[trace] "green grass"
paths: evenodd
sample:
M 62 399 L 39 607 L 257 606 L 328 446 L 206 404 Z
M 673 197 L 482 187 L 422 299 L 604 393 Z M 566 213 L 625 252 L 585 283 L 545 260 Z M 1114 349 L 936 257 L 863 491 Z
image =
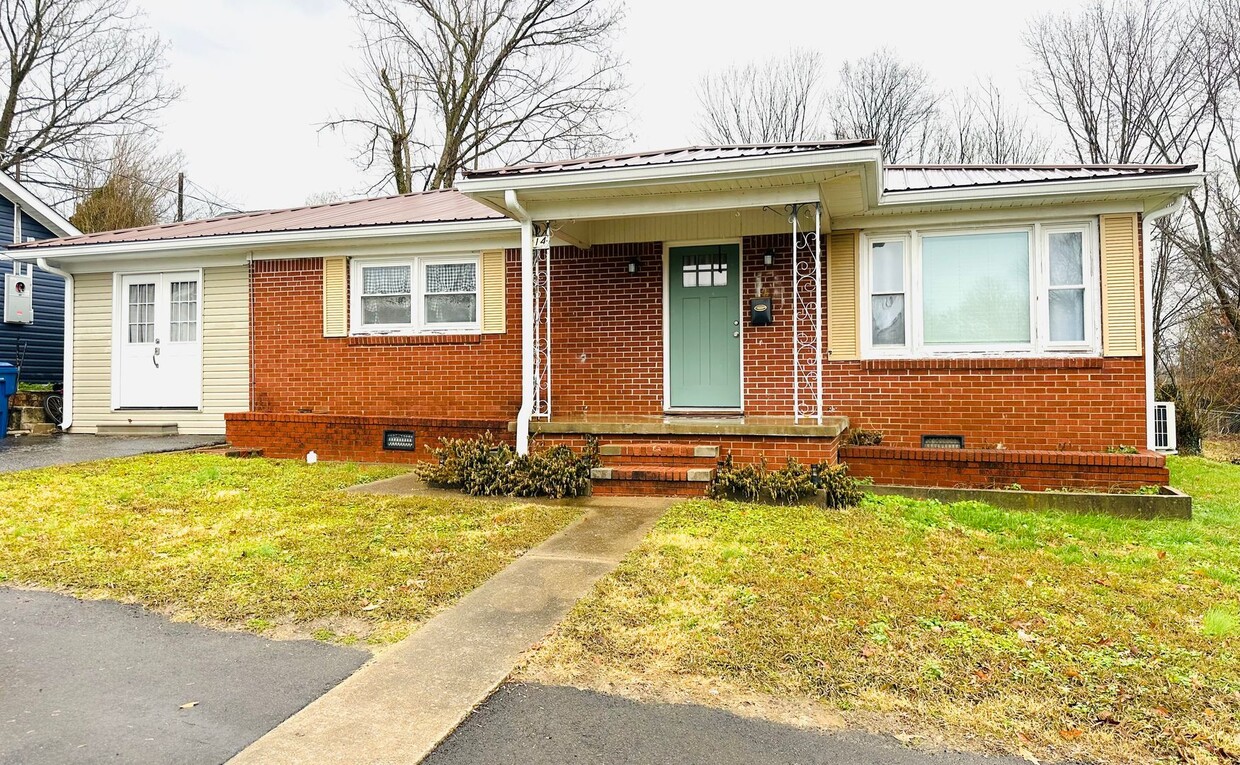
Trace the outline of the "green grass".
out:
M 1240 467 L 1190 458 L 1172 460 L 1173 482 L 1196 497 L 1193 521 L 1141 521 L 1098 516 L 1013 513 L 974 503 L 949 505 L 898 498 L 869 498 L 862 507 L 843 512 L 699 501 L 678 505 L 666 515 L 641 547 L 576 608 L 526 670 L 527 677 L 607 688 L 654 688 L 660 696 L 740 707 L 760 697 L 850 714 L 853 722 L 897 733 L 933 734 L 954 744 L 1056 760 L 1233 762 L 1240 753 L 1240 625 Z
M 345 493 L 341 489 L 403 472 L 401 468 L 329 463 L 308 466 L 299 461 L 239 460 L 203 455 L 162 455 L 0 475 L 0 583 L 67 590 L 80 595 L 137 602 L 181 618 L 279 636 L 310 636 L 347 642 L 386 643 L 403 637 L 418 623 L 477 586 L 523 552 L 568 523 L 578 511 L 524 502 L 429 498 L 401 498 Z

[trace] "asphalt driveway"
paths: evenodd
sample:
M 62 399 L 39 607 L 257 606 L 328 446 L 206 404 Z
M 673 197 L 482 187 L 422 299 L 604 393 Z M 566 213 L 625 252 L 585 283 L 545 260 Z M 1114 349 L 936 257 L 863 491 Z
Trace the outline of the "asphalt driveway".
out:
M 422 763 L 428 765 L 563 763 L 590 762 L 611 765 L 752 765 L 1019 765 L 1022 761 L 978 755 L 914 750 L 889 737 L 859 732 L 826 733 L 751 719 L 700 706 L 642 703 L 594 692 L 565 687 L 524 684 L 505 684 Z
M 104 601 L 83 601 L 59 594 L 0 588 L 0 762 L 29 765 L 83 763 L 221 763 L 348 676 L 370 657 L 365 651 L 310 641 L 272 641 L 244 633 L 215 631 L 187 623 L 172 623 L 139 607 Z
M 218 436 L 100 436 L 81 434 L 60 434 L 51 436 L 29 436 L 0 439 L 0 473 L 151 453 L 186 450 L 223 443 L 223 438 Z

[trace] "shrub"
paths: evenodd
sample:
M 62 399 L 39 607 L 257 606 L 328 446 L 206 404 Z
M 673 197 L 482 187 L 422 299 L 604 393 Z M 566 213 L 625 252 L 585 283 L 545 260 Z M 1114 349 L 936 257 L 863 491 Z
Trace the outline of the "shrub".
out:
M 848 430 L 848 442 L 850 445 L 863 446 L 877 446 L 882 444 L 884 435 L 881 431 L 858 428 Z
M 429 449 L 438 461 L 417 466 L 414 471 L 432 486 L 458 489 L 472 496 L 509 496 L 528 497 L 543 496 L 557 498 L 582 496 L 588 492 L 591 469 L 599 464 L 597 444 L 593 438 L 588 439 L 586 447 L 580 455 L 565 445 L 523 456 L 508 444 L 497 441 L 488 433 L 481 437 L 469 439 L 441 439 L 441 447 Z
M 806 467 L 791 457 L 783 469 L 769 470 L 764 459 L 760 464 L 736 466 L 730 454 L 718 469 L 715 482 L 711 489 L 711 496 L 717 498 L 732 498 L 753 501 L 769 501 L 777 503 L 791 503 L 801 501 L 822 490 L 826 506 L 834 509 L 856 506 L 863 497 L 859 482 L 848 474 L 847 466 L 820 462 Z

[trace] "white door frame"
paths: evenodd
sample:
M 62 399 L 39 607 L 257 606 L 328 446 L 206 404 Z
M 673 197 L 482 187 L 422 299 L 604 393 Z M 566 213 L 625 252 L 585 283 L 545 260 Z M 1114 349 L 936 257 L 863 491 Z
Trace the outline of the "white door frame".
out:
M 203 268 L 170 268 L 157 270 L 147 269 L 113 272 L 112 303 L 112 329 L 110 394 L 112 411 L 162 411 L 161 407 L 148 410 L 132 407 L 124 408 L 120 407 L 121 375 L 121 350 L 123 342 L 125 323 L 124 317 L 125 299 L 122 293 L 123 278 L 127 276 L 160 275 L 170 273 L 196 273 L 199 287 L 199 298 L 197 308 L 197 315 L 199 358 L 199 399 L 197 407 L 177 407 L 175 411 L 203 411 L 203 380 L 205 340 L 205 328 L 202 320 L 206 289 Z
M 663 241 L 662 265 L 663 277 L 662 281 L 663 387 L 663 411 L 673 413 L 714 412 L 743 413 L 745 406 L 745 324 L 744 275 L 744 238 L 722 238 L 714 239 L 671 241 Z M 734 244 L 738 249 L 738 326 L 739 333 L 740 406 L 736 408 L 704 407 L 671 407 L 670 342 L 670 251 L 674 248 Z

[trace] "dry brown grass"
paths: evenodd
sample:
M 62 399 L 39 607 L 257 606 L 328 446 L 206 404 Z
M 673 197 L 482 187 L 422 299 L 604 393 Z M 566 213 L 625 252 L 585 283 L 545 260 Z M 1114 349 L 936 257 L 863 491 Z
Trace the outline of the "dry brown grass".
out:
M 525 678 L 593 687 L 640 697 L 711 704 L 802 724 L 828 726 L 844 723 L 895 733 L 912 740 L 1055 760 L 1234 762 L 1240 754 L 1240 606 L 1240 467 L 1182 458 L 1175 462 L 1175 481 L 1198 497 L 1195 521 L 1129 521 L 1100 516 L 1033 515 L 1003 512 L 974 503 L 951 506 L 888 497 L 845 512 L 708 502 L 685 503 L 672 509 L 642 546 L 576 610 L 525 669 Z
M 0 475 L 0 584 L 59 589 L 86 596 L 140 603 L 176 618 L 281 637 L 305 637 L 382 645 L 402 638 L 421 621 L 443 609 L 574 518 L 578 509 L 504 500 L 481 501 L 460 497 L 387 497 L 343 492 L 347 487 L 404 472 L 398 467 L 268 460 L 236 460 L 218 456 L 181 454 L 143 457 Z

